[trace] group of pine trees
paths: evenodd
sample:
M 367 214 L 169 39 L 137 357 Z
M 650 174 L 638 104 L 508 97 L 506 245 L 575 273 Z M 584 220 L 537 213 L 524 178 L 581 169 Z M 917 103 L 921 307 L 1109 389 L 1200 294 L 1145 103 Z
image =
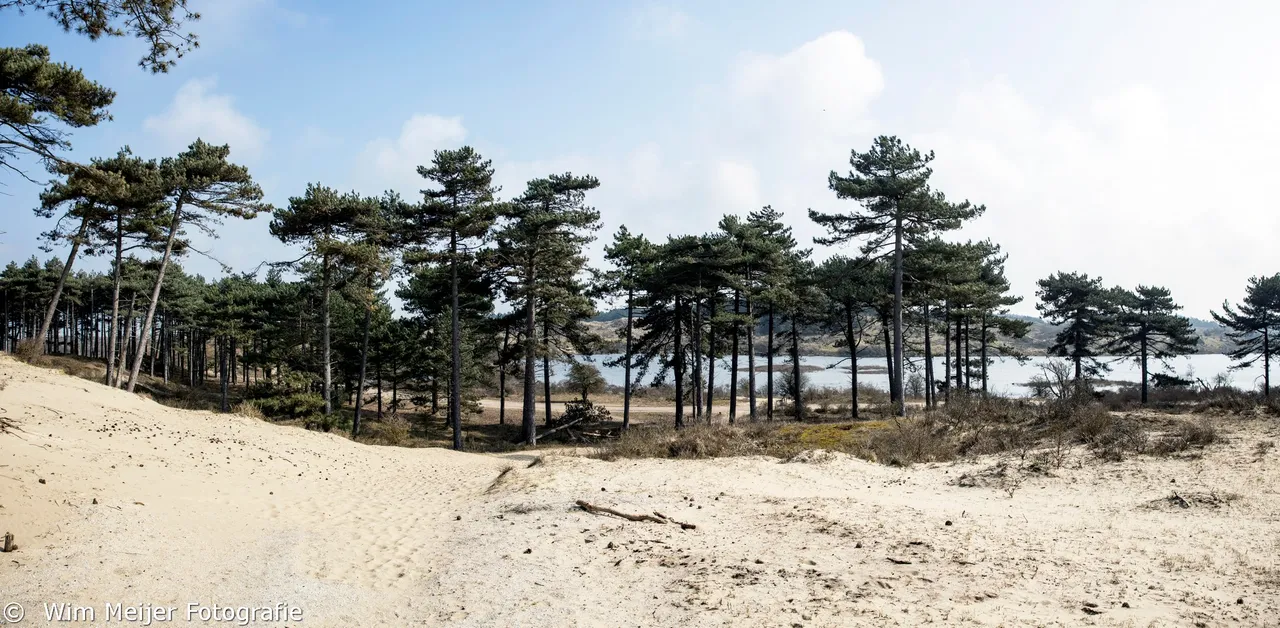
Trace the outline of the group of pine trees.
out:
M 959 390 L 987 390 L 987 368 L 996 355 L 1022 357 L 1007 341 L 1026 335 L 1030 323 L 1007 313 L 1021 298 L 1011 295 L 999 246 L 989 242 L 948 242 L 938 236 L 982 212 L 984 207 L 951 202 L 928 185 L 931 158 L 890 137 L 880 137 L 866 153 L 852 152 L 850 174 L 832 173 L 829 184 L 838 197 L 859 201 L 852 212 L 809 216 L 829 232 L 818 243 L 862 242 L 860 254 L 815 261 L 773 207 L 722 218 L 716 231 L 652 242 L 621 227 L 604 251 L 608 269 L 591 269 L 583 250 L 600 228 L 600 213 L 586 204 L 596 178 L 563 174 L 532 180 L 518 196 L 500 200 L 491 163 L 469 147 L 436 152 L 431 164 L 418 167 L 426 188 L 417 203 L 390 192 L 374 197 L 313 184 L 283 207 L 269 207 L 246 169 L 229 162 L 229 148 L 197 141 L 176 157 L 146 161 L 123 148 L 116 156 L 58 170 L 36 211 L 54 225 L 42 236 L 49 245 L 68 244 L 66 260 L 12 264 L 1 274 L 5 349 L 31 337 L 25 351 L 74 353 L 104 360 L 107 384 L 133 389 L 142 370 L 199 385 L 211 369 L 222 387 L 255 384 L 284 415 L 333 414 L 337 405 L 353 404 L 352 433 L 358 433 L 367 385 L 392 384 L 394 405 L 402 382 L 446 417 L 461 448 L 461 413 L 476 410 L 478 391 L 497 386 L 504 413 L 509 381 L 521 383 L 523 439 L 535 442 L 538 383 L 548 421 L 552 363 L 577 362 L 608 342 L 586 325 L 601 298 L 622 302 L 627 313 L 619 335 L 625 379 L 622 423 L 628 426 L 634 386 L 673 382 L 676 426 L 716 415 L 717 363 L 729 361 L 724 409 L 728 421 L 775 418 L 782 396 L 789 418 L 805 418 L 801 343 L 814 336 L 834 338 L 849 357 L 851 415 L 858 418 L 859 361 L 871 346 L 882 348 L 895 412 L 904 415 L 906 370 L 922 372 L 924 403 L 930 408 Z M 1097 356 L 1131 357 L 1141 363 L 1145 403 L 1150 361 L 1195 351 L 1195 334 L 1163 287 L 1104 288 L 1100 279 L 1062 272 L 1040 281 L 1040 312 L 1060 329 L 1048 353 L 1072 359 L 1077 379 L 1095 376 L 1107 367 Z M 273 236 L 304 251 L 298 259 L 272 262 L 264 280 L 249 272 L 212 282 L 186 275 L 173 259 L 190 252 L 190 229 L 209 231 L 222 217 L 249 218 L 269 211 Z M 1218 316 L 1239 343 L 1235 356 L 1245 366 L 1260 358 L 1267 367 L 1275 348 L 1280 279 L 1253 280 L 1245 303 Z M 109 256 L 109 274 L 76 273 L 73 268 L 79 256 Z M 396 275 L 405 279 L 397 292 L 408 316 L 393 317 L 385 289 Z
M 431 164 L 418 167 L 426 188 L 417 203 L 388 192 L 376 198 L 313 184 L 283 207 L 268 206 L 246 169 L 229 162 L 229 148 L 198 141 L 176 157 L 147 161 L 124 149 L 113 157 L 54 169 L 61 177 L 47 188 L 36 211 L 54 224 L 43 236 L 48 245 L 69 245 L 65 260 L 10 266 L 3 275 L 5 346 L 30 337 L 28 352 L 66 352 L 104 359 L 107 384 L 133 389 L 143 368 L 199 384 L 211 368 L 223 387 L 255 380 L 302 408 L 305 394 L 319 394 L 319 413 L 332 414 L 341 390 L 349 400 L 371 380 L 399 387 L 401 371 L 446 412 L 460 448 L 462 412 L 475 406 L 475 390 L 496 383 L 505 403 L 508 377 L 522 383 L 522 431 L 528 443 L 536 440 L 537 384 L 549 419 L 551 364 L 594 353 L 604 341 L 587 325 L 599 298 L 620 298 L 627 306 L 623 354 L 618 360 L 627 372 L 623 421 L 629 423 L 632 388 L 642 380 L 674 382 L 677 426 L 715 412 L 716 360 L 729 356 L 727 417 L 774 417 L 777 390 L 802 419 L 801 338 L 815 332 L 835 335 L 851 350 L 851 403 L 856 416 L 858 357 L 869 345 L 883 341 L 897 409 L 903 411 L 903 363 L 923 354 L 931 405 L 936 382 L 967 388 L 975 375 L 985 388 L 985 366 L 990 354 L 1008 352 L 999 338 L 1024 334 L 1025 325 L 1003 315 L 1012 303 L 999 248 L 987 242 L 950 244 L 935 237 L 982 209 L 948 202 L 927 186 L 929 159 L 892 138 L 880 138 L 870 152 L 853 154 L 854 173 L 832 176 L 832 188 L 874 213 L 814 216 L 839 241 L 870 234 L 873 240 L 857 258 L 835 257 L 817 264 L 796 242 L 781 213 L 768 206 L 742 217 L 726 215 L 715 233 L 651 242 L 622 228 L 607 249 L 608 270 L 589 270 L 584 250 L 601 226 L 599 213 L 585 202 L 597 179 L 565 174 L 532 180 L 518 196 L 499 201 L 491 164 L 470 148 L 437 151 Z M 252 273 L 210 282 L 185 275 L 173 259 L 190 252 L 189 231 L 209 231 L 221 217 L 247 218 L 270 212 L 272 235 L 303 250 L 299 259 L 275 262 L 262 282 Z M 392 318 L 384 289 L 396 274 L 406 279 L 398 291 L 408 317 Z M 74 272 L 78 257 L 108 256 L 107 276 Z M 946 373 L 934 374 L 930 358 L 940 341 L 947 356 Z M 777 356 L 787 355 L 786 386 L 775 386 Z M 738 372 L 746 370 L 746 407 L 740 412 Z M 757 356 L 763 356 L 763 399 L 758 399 Z M 352 431 L 358 432 L 362 403 L 356 403 Z M 347 339 L 335 352 L 334 333 Z
M 607 269 L 590 269 L 584 250 L 602 228 L 600 213 L 586 202 L 598 179 L 567 173 L 538 178 L 510 198 L 500 199 L 491 163 L 469 147 L 436 152 L 431 163 L 417 166 L 425 186 L 420 200 L 389 192 L 374 197 L 313 183 L 282 207 L 269 206 L 247 169 L 230 161 L 230 148 L 197 140 L 178 156 L 147 160 L 124 148 L 113 156 L 76 164 L 56 154 L 68 147 L 66 129 L 105 121 L 113 94 L 35 46 L 0 49 L 0 166 L 29 178 L 17 158 L 30 153 L 54 175 L 35 211 L 52 225 L 42 236 L 48 246 L 67 246 L 66 260 L 9 265 L 1 276 L 4 350 L 88 355 L 106 364 L 105 384 L 135 389 L 141 372 L 198 386 L 214 373 L 226 408 L 230 386 L 253 387 L 280 415 L 330 415 L 347 402 L 354 407 L 351 430 L 358 434 L 367 387 L 390 385 L 394 407 L 403 384 L 435 412 L 443 410 L 460 449 L 462 413 L 477 410 L 477 390 L 497 386 L 504 421 L 509 384 L 521 386 L 521 430 L 526 443 L 536 442 L 539 383 L 545 416 L 551 420 L 551 366 L 597 352 L 605 341 L 587 325 L 601 299 L 622 303 L 626 310 L 616 365 L 625 371 L 623 425 L 630 424 L 632 390 L 643 383 L 673 382 L 676 426 L 715 416 L 718 393 L 728 421 L 805 416 L 802 346 L 812 336 L 833 337 L 848 352 L 851 415 L 858 417 L 859 363 L 874 345 L 883 351 L 893 411 L 905 415 L 905 374 L 918 373 L 929 408 L 961 391 L 988 389 L 988 367 L 997 355 L 1021 357 L 1009 341 L 1026 335 L 1030 323 L 1008 314 L 1021 298 L 1011 294 L 1000 246 L 988 241 L 950 242 L 940 237 L 985 212 L 984 206 L 952 201 L 931 186 L 933 153 L 921 153 L 893 137 L 878 137 L 866 152 L 852 151 L 848 173 L 831 172 L 828 186 L 851 210 L 808 215 L 825 233 L 815 244 L 859 246 L 856 255 L 817 260 L 796 241 L 782 213 L 770 207 L 723 218 L 714 232 L 652 241 L 621 227 L 606 248 Z M 1142 365 L 1142 399 L 1146 402 L 1149 363 L 1194 350 L 1195 336 L 1165 288 L 1104 288 L 1098 278 L 1059 273 L 1040 281 L 1040 312 L 1060 329 L 1049 353 L 1071 359 L 1077 380 L 1105 370 L 1100 355 L 1134 358 Z M 178 31 L 186 20 L 198 19 L 181 0 L 90 0 L 72 5 L 44 0 L 10 0 L 0 7 L 47 12 L 65 28 L 95 37 L 130 33 L 150 43 L 143 67 L 162 72 L 197 40 Z M 269 212 L 271 235 L 303 251 L 296 260 L 267 260 L 268 270 L 208 280 L 186 274 L 176 260 L 192 253 L 190 234 L 210 233 L 222 219 L 247 219 Z M 1246 302 L 1215 315 L 1237 343 L 1233 356 L 1241 367 L 1261 360 L 1268 371 L 1280 328 L 1279 276 L 1252 280 Z M 106 275 L 74 270 L 84 256 L 107 256 Z M 406 316 L 394 316 L 386 295 L 394 277 Z M 729 373 L 715 371 L 727 359 Z

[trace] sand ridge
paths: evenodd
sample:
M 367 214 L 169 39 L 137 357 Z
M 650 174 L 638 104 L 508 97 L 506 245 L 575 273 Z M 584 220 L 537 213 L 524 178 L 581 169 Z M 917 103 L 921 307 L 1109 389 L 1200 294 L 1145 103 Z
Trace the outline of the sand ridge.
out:
M 1275 424 L 1238 425 L 1228 442 L 1195 459 L 1136 458 L 1104 464 L 1076 451 L 1060 469 L 1032 470 L 1015 457 L 898 469 L 837 455 L 814 454 L 792 463 L 763 458 L 618 461 L 529 452 L 501 456 L 367 446 L 342 438 L 231 415 L 175 410 L 129 394 L 0 357 L 0 410 L 22 429 L 0 437 L 0 528 L 17 534 L 20 551 L 0 557 L 0 598 L 24 603 L 35 626 L 41 602 L 185 604 L 190 601 L 236 605 L 292 604 L 304 609 L 306 626 L 494 625 L 817 626 L 878 625 L 1275 625 L 1280 614 L 1280 478 L 1275 451 L 1256 453 L 1255 444 L 1280 436 Z M 657 512 L 698 525 L 697 530 L 590 515 L 572 506 L 578 498 L 634 513 Z M 1176 491 L 1187 507 L 1169 500 Z

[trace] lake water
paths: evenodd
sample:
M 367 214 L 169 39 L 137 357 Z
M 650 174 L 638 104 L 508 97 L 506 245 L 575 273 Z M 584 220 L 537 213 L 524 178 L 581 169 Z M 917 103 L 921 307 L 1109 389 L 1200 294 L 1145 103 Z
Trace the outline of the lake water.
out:
M 1228 370 L 1231 362 L 1225 354 L 1199 354 L 1170 359 L 1168 369 L 1155 360 L 1148 364 L 1152 372 L 1164 372 L 1192 379 L 1198 378 L 1210 383 L 1219 373 L 1226 373 L 1233 385 L 1246 390 L 1258 389 L 1262 380 L 1262 369 L 1260 361 L 1251 368 L 1237 371 Z M 996 357 L 988 367 L 988 388 L 990 392 L 1007 396 L 1028 396 L 1031 390 L 1021 385 L 1041 374 L 1043 365 L 1056 358 L 1037 356 L 1022 363 L 1010 358 Z M 851 382 L 847 358 L 831 356 L 802 356 L 801 365 L 818 369 L 804 373 L 808 386 L 847 388 Z M 888 390 L 888 376 L 883 372 L 886 360 L 882 357 L 863 357 L 858 361 L 861 368 L 873 367 L 882 372 L 876 373 L 860 371 L 859 383 L 884 390 Z M 1112 368 L 1104 377 L 1109 380 L 1139 382 L 1141 368 L 1133 359 L 1103 358 Z M 600 369 L 608 384 L 622 386 L 625 371 L 620 367 L 605 367 L 604 362 L 619 357 L 615 355 L 599 355 L 589 360 Z M 716 371 L 717 386 L 728 382 L 726 377 L 730 367 L 728 360 L 718 360 Z M 568 370 L 565 364 L 552 364 L 553 381 L 561 381 Z M 940 378 L 944 364 L 944 358 L 936 358 L 935 373 Z M 745 356 L 740 356 L 740 380 L 746 377 Z M 761 371 L 757 373 L 757 385 L 763 386 L 767 374 Z M 923 373 L 923 360 L 916 360 L 919 372 Z M 764 358 L 759 356 L 756 367 L 764 367 Z M 784 358 L 775 358 L 775 366 L 786 363 Z M 651 372 L 642 383 L 647 385 L 652 378 Z M 782 375 L 775 372 L 775 386 Z M 971 385 L 979 386 L 975 378 Z

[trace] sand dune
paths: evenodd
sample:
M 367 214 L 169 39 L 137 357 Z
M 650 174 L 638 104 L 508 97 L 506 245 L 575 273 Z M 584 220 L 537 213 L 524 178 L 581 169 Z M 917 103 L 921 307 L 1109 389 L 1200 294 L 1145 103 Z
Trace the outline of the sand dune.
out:
M 43 625 L 45 601 L 93 606 L 103 624 L 103 604 L 177 606 L 179 626 L 188 602 L 250 607 L 285 603 L 302 610 L 305 626 L 503 625 L 824 626 L 871 625 L 1276 625 L 1280 615 L 1280 452 L 1257 452 L 1257 443 L 1280 436 L 1275 426 L 1236 426 L 1229 441 L 1198 459 L 1135 459 L 1112 465 L 1074 454 L 1062 468 L 1036 474 L 1010 459 L 898 469 L 820 453 L 787 463 L 761 458 L 702 461 L 604 461 L 556 454 L 495 456 L 364 446 L 341 438 L 234 416 L 175 410 L 136 396 L 0 358 L 0 414 L 16 421 L 21 431 L 0 435 L 0 530 L 13 531 L 21 548 L 0 558 L 0 603 L 21 602 L 30 625 Z M 577 498 L 635 513 L 659 511 L 698 529 L 590 515 L 572 506 Z

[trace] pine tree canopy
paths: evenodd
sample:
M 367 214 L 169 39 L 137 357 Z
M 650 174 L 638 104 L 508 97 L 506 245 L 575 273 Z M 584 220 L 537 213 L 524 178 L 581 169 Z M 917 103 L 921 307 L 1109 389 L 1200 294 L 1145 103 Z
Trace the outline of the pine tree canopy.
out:
M 52 62 L 47 48 L 39 45 L 30 45 L 23 48 L 0 47 L 0 166 L 34 182 L 15 162 L 24 153 L 33 155 L 48 170 L 63 162 L 56 154 L 70 148 L 68 134 L 62 127 L 79 128 L 93 126 L 110 118 L 107 108 L 115 98 L 115 92 L 89 80 L 78 70 L 64 64 Z

